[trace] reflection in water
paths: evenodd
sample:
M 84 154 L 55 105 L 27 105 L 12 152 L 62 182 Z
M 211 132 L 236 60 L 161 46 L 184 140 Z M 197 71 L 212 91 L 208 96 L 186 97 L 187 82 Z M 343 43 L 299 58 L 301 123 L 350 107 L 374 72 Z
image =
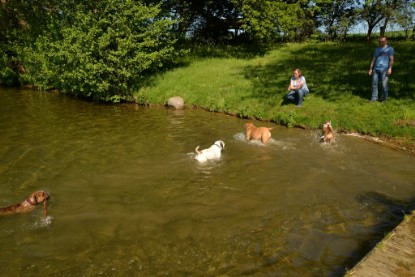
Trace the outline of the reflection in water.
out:
M 267 145 L 254 141 L 246 142 L 243 127 L 245 121 L 234 117 L 195 110 L 176 111 L 162 108 L 149 109 L 134 105 L 99 105 L 32 91 L 1 90 L 0 121 L 0 172 L 1 206 L 20 201 L 19 197 L 37 189 L 49 191 L 48 212 L 53 220 L 45 222 L 39 209 L 30 214 L 0 218 L 0 274 L 6 276 L 22 275 L 27 276 L 52 275 L 171 276 L 268 276 L 340 276 L 401 219 L 415 195 L 414 157 L 369 143 L 357 138 L 337 135 L 335 144 L 319 144 L 320 132 L 299 130 L 273 126 L 272 139 Z M 222 140 L 227 144 L 220 160 L 200 164 L 194 160 L 195 146 L 208 147 L 216 140 Z

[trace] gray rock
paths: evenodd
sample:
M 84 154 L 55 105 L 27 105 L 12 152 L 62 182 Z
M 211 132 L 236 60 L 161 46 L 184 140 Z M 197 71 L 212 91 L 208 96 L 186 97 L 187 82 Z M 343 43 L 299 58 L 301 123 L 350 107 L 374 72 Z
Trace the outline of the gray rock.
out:
M 180 96 L 170 97 L 167 103 L 168 106 L 173 107 L 176 109 L 183 109 L 184 107 L 184 102 L 183 98 L 179 97 Z

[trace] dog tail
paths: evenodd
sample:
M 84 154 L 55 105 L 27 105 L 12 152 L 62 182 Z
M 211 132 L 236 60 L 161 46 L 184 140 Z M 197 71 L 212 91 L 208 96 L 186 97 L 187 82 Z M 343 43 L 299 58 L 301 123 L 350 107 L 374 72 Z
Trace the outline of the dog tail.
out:
M 196 153 L 198 154 L 202 153 L 198 150 L 199 148 L 199 147 L 198 145 L 195 149 Z

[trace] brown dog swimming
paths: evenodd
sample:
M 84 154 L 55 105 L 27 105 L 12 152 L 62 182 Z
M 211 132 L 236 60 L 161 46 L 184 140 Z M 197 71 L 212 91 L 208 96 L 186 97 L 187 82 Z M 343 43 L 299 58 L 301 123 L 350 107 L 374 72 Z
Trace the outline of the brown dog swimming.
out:
M 271 137 L 271 132 L 269 131 L 273 128 L 263 127 L 256 127 L 252 124 L 254 123 L 247 123 L 244 125 L 246 132 L 246 140 L 248 141 L 252 139 L 255 140 L 261 140 L 264 144 L 268 142 Z
M 322 135 L 320 138 L 320 140 L 322 140 L 325 144 L 326 142 L 330 143 L 334 142 L 335 138 L 333 129 L 331 123 L 331 121 L 327 121 L 327 122 L 323 124 Z
M 49 197 L 48 193 L 44 191 L 37 191 L 33 193 L 26 199 L 23 202 L 9 206 L 1 208 L 0 209 L 0 216 L 3 215 L 8 215 L 20 213 L 27 213 L 33 211 L 38 204 L 40 204 L 44 203 L 44 214 L 45 218 L 47 217 L 46 208 L 46 202 Z

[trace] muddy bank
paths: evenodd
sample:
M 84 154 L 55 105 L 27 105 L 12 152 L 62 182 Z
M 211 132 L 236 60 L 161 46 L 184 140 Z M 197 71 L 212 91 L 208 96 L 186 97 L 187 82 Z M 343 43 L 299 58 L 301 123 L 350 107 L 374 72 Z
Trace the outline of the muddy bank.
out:
M 369 141 L 375 143 L 379 144 L 383 146 L 391 148 L 396 150 L 408 152 L 414 154 L 415 154 L 415 144 L 411 143 L 407 141 L 403 141 L 395 138 L 377 137 L 370 136 L 357 133 L 341 132 L 342 133 L 346 135 L 358 137 Z

